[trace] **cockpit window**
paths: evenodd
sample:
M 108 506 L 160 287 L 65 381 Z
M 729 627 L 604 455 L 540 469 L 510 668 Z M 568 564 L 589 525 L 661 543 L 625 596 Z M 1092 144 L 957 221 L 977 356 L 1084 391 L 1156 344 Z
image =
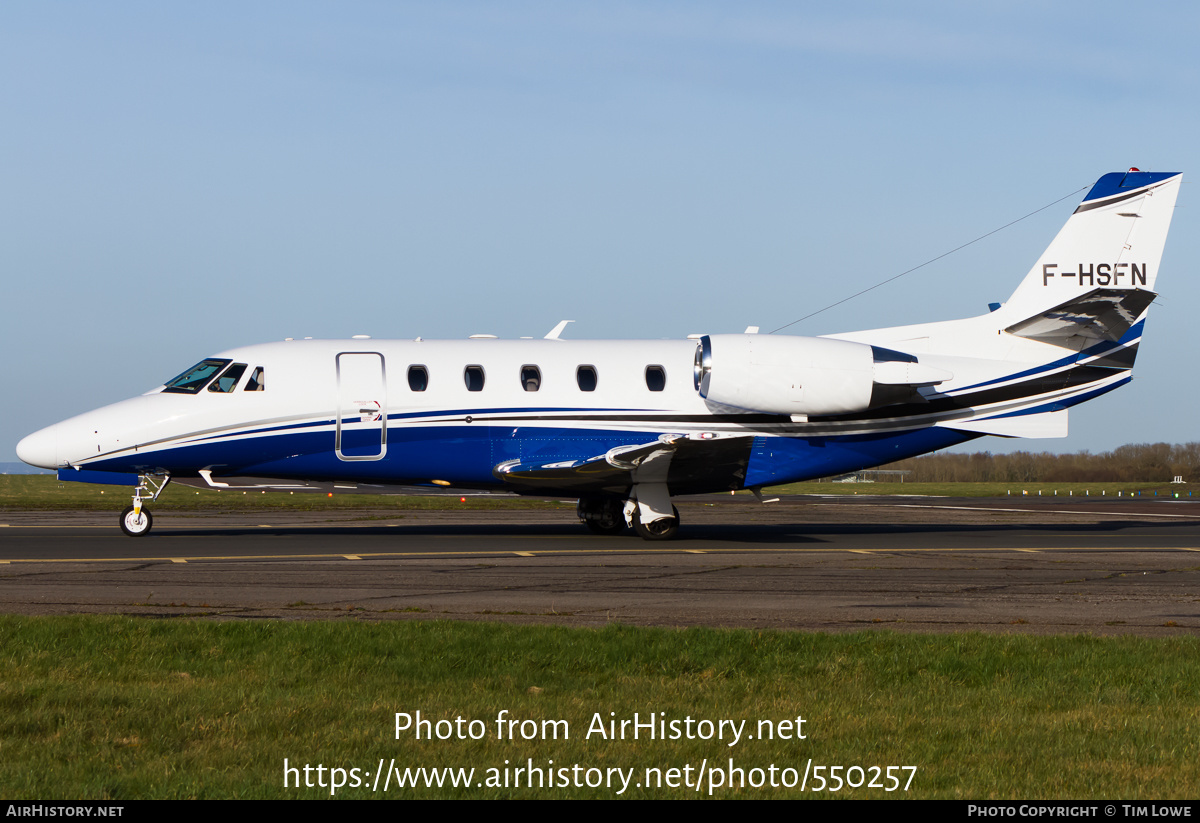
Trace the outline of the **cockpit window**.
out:
M 232 392 L 235 388 L 246 368 L 248 364 L 240 363 L 235 363 L 224 371 L 218 378 L 210 384 L 207 391 L 225 393 Z
M 163 390 L 164 393 L 178 393 L 195 394 L 202 390 L 218 372 L 232 361 L 225 359 L 206 359 L 168 382 Z
M 244 391 L 265 391 L 265 375 L 263 367 L 256 367 L 252 373 L 245 386 Z

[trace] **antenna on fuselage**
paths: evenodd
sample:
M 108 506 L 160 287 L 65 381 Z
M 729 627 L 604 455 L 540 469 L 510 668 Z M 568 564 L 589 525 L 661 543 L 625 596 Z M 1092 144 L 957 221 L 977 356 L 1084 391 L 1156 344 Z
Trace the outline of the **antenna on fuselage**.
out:
M 560 339 L 560 335 L 565 329 L 568 324 L 576 321 L 570 320 L 562 320 L 543 338 L 549 340 L 555 340 Z

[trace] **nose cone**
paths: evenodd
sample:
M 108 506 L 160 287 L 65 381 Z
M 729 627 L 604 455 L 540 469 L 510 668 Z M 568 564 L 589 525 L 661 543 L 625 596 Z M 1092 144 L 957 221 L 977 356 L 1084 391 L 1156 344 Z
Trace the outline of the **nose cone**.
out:
M 16 447 L 17 456 L 25 463 L 41 468 L 52 469 L 58 468 L 58 445 L 57 426 L 52 426 L 34 433 L 21 440 Z

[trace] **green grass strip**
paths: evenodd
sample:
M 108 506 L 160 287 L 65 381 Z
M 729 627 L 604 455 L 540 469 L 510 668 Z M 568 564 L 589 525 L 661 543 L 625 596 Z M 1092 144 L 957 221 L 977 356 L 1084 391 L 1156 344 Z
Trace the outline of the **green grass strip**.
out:
M 574 506 L 574 500 L 549 500 L 508 496 L 448 496 L 345 494 L 300 493 L 196 489 L 171 484 L 152 506 L 153 510 L 184 511 L 291 510 L 305 511 L 374 510 L 439 510 L 554 509 Z M 1036 497 L 1057 499 L 1067 503 L 1079 498 L 1158 500 L 1173 499 L 1190 500 L 1187 484 L 1139 483 L 1018 483 L 1014 482 L 946 483 L 828 483 L 804 482 L 769 488 L 767 493 L 811 495 L 907 495 L 965 497 L 998 497 L 1020 502 Z M 130 503 L 132 488 L 59 481 L 51 475 L 0 475 L 0 510 L 119 511 Z
M 574 501 L 549 501 L 538 498 L 523 498 L 512 496 L 457 496 L 383 495 L 346 493 L 329 496 L 323 493 L 300 493 L 205 489 L 199 490 L 174 484 L 168 486 L 158 500 L 148 505 L 155 511 L 232 511 L 253 510 L 330 511 L 391 509 L 402 510 L 437 510 L 460 509 L 474 510 L 574 508 Z M 134 488 L 59 481 L 52 475 L 0 475 L 0 510 L 59 511 L 120 511 L 130 504 Z
M 1006 498 L 1016 502 L 1026 501 L 1032 497 L 1057 499 L 1063 502 L 1072 502 L 1074 498 L 1100 498 L 1153 500 L 1157 499 L 1194 499 L 1200 502 L 1200 492 L 1189 498 L 1189 485 L 1154 482 L 1033 482 L 1005 481 L 979 482 L 925 482 L 919 483 L 873 482 L 841 483 L 809 481 L 772 487 L 771 493 L 837 495 L 902 495 Z
M 0 794 L 13 799 L 252 798 L 330 797 L 331 788 L 284 788 L 284 760 L 318 782 L 317 766 L 356 769 L 372 783 L 381 758 L 399 768 L 475 768 L 474 781 L 498 786 L 392 788 L 387 794 L 345 786 L 337 797 L 614 797 L 616 787 L 513 787 L 515 767 L 634 770 L 624 797 L 697 797 L 684 769 L 741 767 L 750 783 L 756 769 L 821 767 L 917 766 L 909 792 L 844 787 L 810 796 L 957 798 L 1189 798 L 1200 784 L 1200 640 L 959 635 L 831 634 L 611 627 L 598 630 L 439 622 L 203 622 L 105 617 L 42 618 L 0 617 L 0 752 Z M 635 713 L 670 720 L 746 721 L 745 732 L 756 733 L 760 719 L 791 738 L 801 716 L 806 739 L 664 740 L 585 738 L 593 720 L 632 719 Z M 407 731 L 397 741 L 395 712 L 420 713 L 447 732 L 456 718 L 481 721 L 482 739 L 417 740 Z M 799 788 L 725 784 L 713 797 L 797 797 Z M 497 740 L 496 718 L 504 710 L 508 719 L 533 721 L 537 739 Z M 649 770 L 678 770 L 677 787 L 636 787 Z M 542 739 L 545 721 L 566 721 L 568 739 Z

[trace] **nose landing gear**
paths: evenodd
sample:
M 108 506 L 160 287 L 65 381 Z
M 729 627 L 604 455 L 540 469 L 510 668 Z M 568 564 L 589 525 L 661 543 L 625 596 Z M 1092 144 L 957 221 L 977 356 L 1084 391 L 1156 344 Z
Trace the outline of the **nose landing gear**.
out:
M 143 536 L 149 532 L 152 526 L 152 516 L 149 510 L 139 510 L 132 504 L 122 512 L 120 523 L 122 531 L 127 535 L 133 537 Z
M 139 475 L 139 482 L 135 489 L 133 497 L 133 504 L 125 509 L 120 516 L 120 527 L 125 534 L 132 537 L 138 537 L 146 535 L 151 530 L 153 519 L 149 510 L 143 507 L 143 501 L 148 500 L 154 503 L 170 481 L 170 475 L 163 474 L 159 483 L 156 475 Z M 146 498 L 143 493 L 153 488 L 153 494 Z

